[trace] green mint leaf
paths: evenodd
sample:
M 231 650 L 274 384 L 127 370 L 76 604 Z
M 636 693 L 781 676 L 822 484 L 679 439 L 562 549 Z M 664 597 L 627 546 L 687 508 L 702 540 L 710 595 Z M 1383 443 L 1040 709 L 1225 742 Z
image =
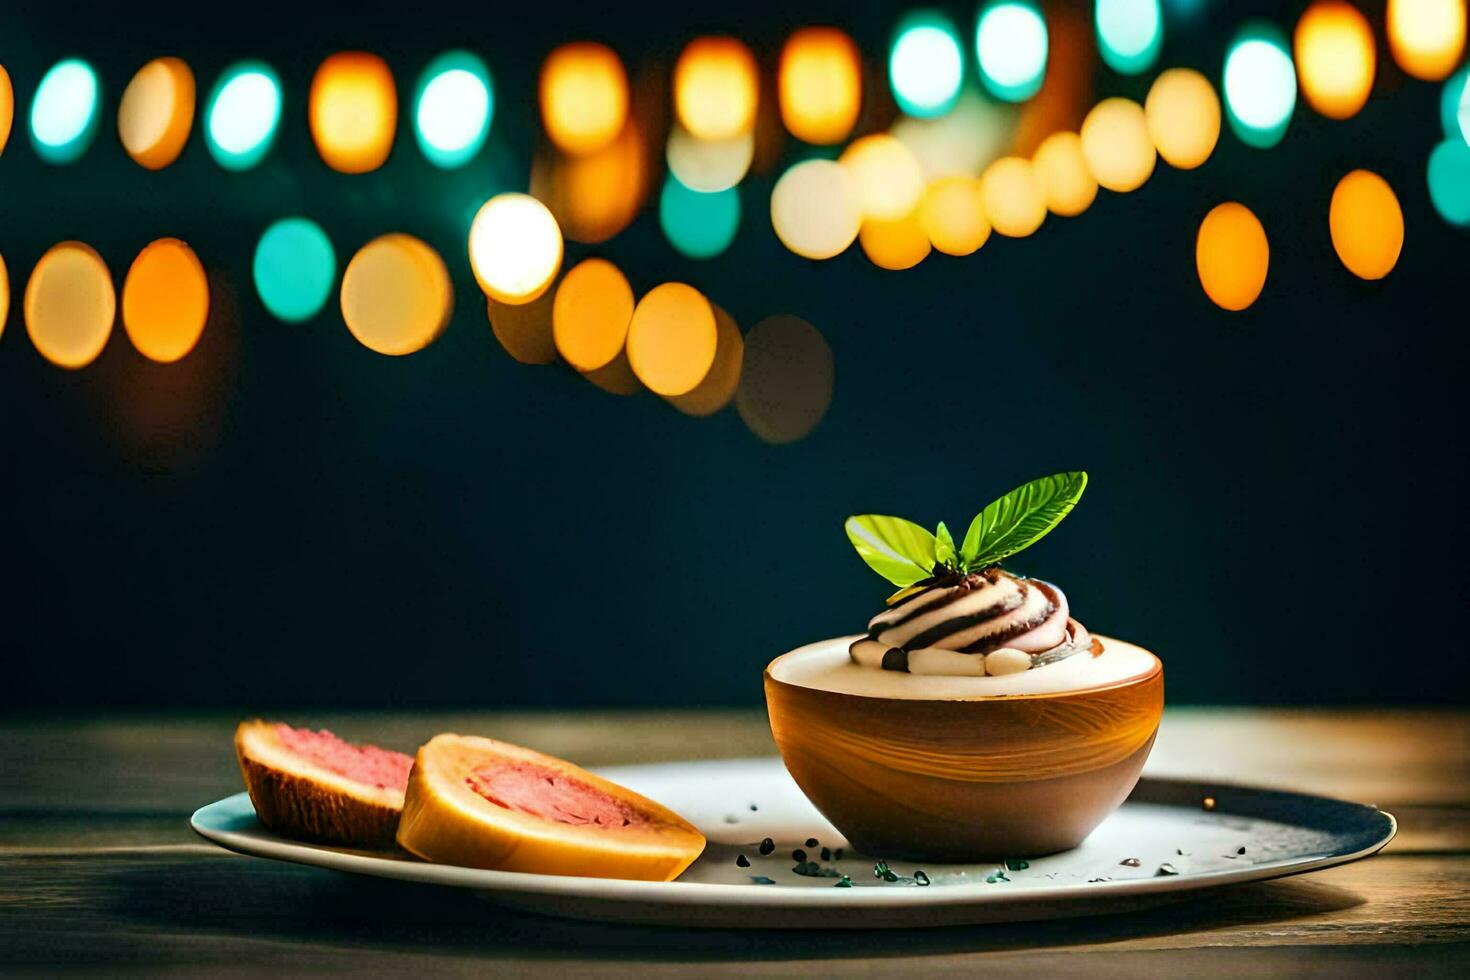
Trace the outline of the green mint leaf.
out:
M 958 556 L 953 538 L 946 525 L 941 521 L 937 527 L 935 536 L 936 540 L 936 561 L 950 568 L 958 568 Z
M 1016 488 L 990 504 L 972 520 L 960 550 L 960 559 L 966 568 L 980 568 L 995 564 L 1025 549 L 1043 537 L 1061 522 L 1080 499 L 1088 480 L 1086 472 L 1068 472 L 1039 478 Z
M 896 586 L 905 587 L 930 576 L 936 561 L 936 539 L 930 532 L 915 523 L 896 517 L 880 515 L 856 515 L 848 518 L 844 525 L 847 535 L 860 556 L 872 569 Z

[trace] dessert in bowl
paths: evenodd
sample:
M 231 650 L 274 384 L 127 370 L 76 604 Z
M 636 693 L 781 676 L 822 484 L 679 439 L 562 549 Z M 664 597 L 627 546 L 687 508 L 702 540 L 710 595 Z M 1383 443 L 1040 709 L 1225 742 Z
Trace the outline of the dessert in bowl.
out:
M 902 587 L 862 634 L 810 644 L 779 657 L 766 668 L 764 681 L 772 731 L 786 767 L 808 798 L 858 848 L 870 854 L 935 861 L 968 861 L 1036 856 L 1074 847 L 1125 799 L 1137 781 L 1155 737 L 1163 703 L 1162 665 L 1152 653 L 1132 644 L 1091 633 L 1072 616 L 1066 596 L 1056 585 L 1006 572 L 999 563 L 1049 532 L 1072 509 L 1086 484 L 1086 474 L 1070 472 L 1031 482 L 984 509 L 958 549 L 942 523 L 935 534 L 899 518 L 868 516 L 849 519 L 848 535 L 868 564 Z

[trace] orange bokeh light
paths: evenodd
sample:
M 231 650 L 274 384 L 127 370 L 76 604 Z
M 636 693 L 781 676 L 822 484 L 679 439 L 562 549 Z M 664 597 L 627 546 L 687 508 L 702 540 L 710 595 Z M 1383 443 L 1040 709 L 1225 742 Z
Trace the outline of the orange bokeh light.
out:
M 675 66 L 673 80 L 675 108 L 680 123 L 697 138 L 707 140 L 725 140 L 749 131 L 755 120 L 759 86 L 756 62 L 749 49 L 737 39 L 726 37 L 707 37 L 694 40 L 683 50 Z
M 628 116 L 629 88 L 625 67 L 616 52 L 602 44 L 578 42 L 560 46 L 548 56 L 542 67 L 539 86 L 539 95 L 543 124 L 549 138 L 560 150 L 575 155 L 584 155 L 606 148 L 623 129 Z
M 1016 157 L 1004 157 L 991 164 L 981 176 L 981 192 L 987 216 L 994 230 L 1009 237 L 1025 237 L 1035 232 L 1044 221 L 1047 211 L 1046 201 L 1041 184 L 1030 161 Z
M 531 175 L 531 192 L 551 210 L 567 239 L 592 244 L 604 242 L 622 231 L 636 216 L 648 194 L 648 166 L 645 147 L 636 124 L 631 119 L 622 132 L 604 149 L 582 156 L 569 156 L 549 151 L 539 154 Z
M 1144 109 L 1135 102 L 1124 98 L 1114 97 L 1103 100 L 1089 112 L 1083 123 L 1080 135 L 1082 152 L 1088 168 L 1100 186 L 1118 192 L 1128 192 L 1136 189 L 1148 180 L 1155 167 L 1157 152 L 1150 134 Z
M 798 30 L 789 37 L 782 50 L 778 74 L 778 95 L 782 120 L 792 135 L 809 143 L 823 145 L 839 142 L 849 134 L 857 120 L 861 106 L 862 70 L 858 50 L 850 37 L 840 30 L 828 27 L 812 27 Z
M 308 111 L 311 134 L 323 161 L 331 168 L 344 173 L 354 174 L 372 171 L 385 162 L 392 148 L 397 125 L 397 94 L 391 70 L 379 56 L 362 52 L 343 52 L 328 57 L 317 69 L 310 88 Z
M 452 290 L 447 268 L 438 253 L 419 239 L 400 233 L 389 233 L 367 243 L 352 258 L 344 273 L 340 289 L 340 302 L 345 324 L 356 339 L 368 348 L 384 355 L 407 355 L 422 349 L 436 338 L 448 322 L 452 306 Z
M 8 274 L 3 255 L 0 255 L 0 337 L 3 337 L 10 306 L 10 291 Z
M 1086 210 L 1096 198 L 1098 185 L 1084 159 L 1080 136 L 1071 132 L 1058 132 L 1045 139 L 1037 149 L 1033 157 L 1034 173 L 1041 186 L 1047 206 L 1053 213 L 1066 217 L 1076 216 Z
M 1466 42 L 1467 14 L 1465 0 L 1388 0 L 1385 17 L 1389 45 L 1395 59 L 1407 74 L 1422 80 L 1435 81 L 1443 79 L 1458 66 Z
M 1298 21 L 1294 35 L 1294 58 L 1302 91 L 1309 103 L 1322 115 L 1335 119 L 1346 119 L 1357 113 L 1364 105 L 1372 89 L 1376 68 L 1376 50 L 1372 29 L 1366 17 L 1355 7 L 1341 0 L 1321 0 L 1308 8 Z
M 991 229 L 985 212 L 979 179 L 965 176 L 948 176 L 930 183 L 919 209 L 919 222 L 932 245 L 943 253 L 956 256 L 968 255 L 979 249 L 988 239 Z
M 1209 80 L 1199 72 L 1188 68 L 1174 68 L 1161 72 L 1147 94 L 1144 111 L 1148 134 L 1160 156 L 1174 168 L 1193 169 L 1204 163 L 1212 153 L 1218 141 L 1221 123 L 1221 108 L 1219 98 Z
M 627 354 L 634 373 L 645 386 L 659 395 L 678 396 L 693 390 L 709 373 L 715 358 L 718 334 L 711 303 L 696 289 L 683 283 L 671 282 L 655 287 L 640 300 L 633 313 L 627 337 Z
M 1360 169 L 1345 175 L 1334 190 L 1329 208 L 1329 229 L 1334 248 L 1344 265 L 1354 274 L 1367 281 L 1384 278 L 1396 265 L 1404 242 L 1405 228 L 1403 215 L 1398 199 L 1389 184 L 1380 175 Z
M 614 361 L 623 351 L 634 309 L 634 296 L 626 278 L 614 263 L 596 257 L 585 260 L 570 270 L 557 288 L 552 315 L 553 334 L 557 350 L 566 361 L 579 371 L 588 372 L 599 370 Z
M 838 162 L 852 177 L 858 189 L 864 217 L 885 221 L 896 221 L 912 213 L 921 200 L 925 190 L 925 175 L 919 161 L 907 146 L 891 135 L 880 133 L 865 136 L 851 143 L 842 153 Z
M 205 326 L 209 310 L 209 288 L 204 268 L 191 248 L 179 239 L 165 238 L 151 243 L 140 252 L 127 273 L 122 292 L 122 317 L 125 330 L 136 348 L 148 358 L 161 363 L 178 361 L 194 348 Z
M 74 369 L 89 365 L 101 352 L 111 334 L 116 312 L 116 297 L 111 275 L 100 255 L 89 245 L 74 240 L 54 245 L 38 261 L 27 284 L 24 299 L 24 315 L 28 333 L 34 346 L 46 359 L 59 366 Z
M 14 98 L 13 87 L 8 73 L 4 67 L 0 64 L 0 153 L 4 153 L 12 127 L 14 115 Z
M 182 151 L 191 132 L 196 100 L 195 78 L 186 63 L 176 57 L 162 57 L 149 62 L 134 75 L 123 93 L 118 110 L 118 132 L 125 150 L 134 161 L 149 170 L 158 170 L 173 163 Z
M 872 263 L 881 268 L 893 271 L 907 270 L 919 264 L 932 251 L 930 238 L 920 220 L 919 211 L 916 209 L 908 215 L 893 220 L 869 219 L 864 221 L 859 231 L 859 244 Z
M 1226 310 L 1237 311 L 1247 308 L 1257 299 L 1265 284 L 1269 265 L 1269 246 L 1263 226 L 1251 210 L 1236 202 L 1226 202 L 1212 209 L 1201 223 L 1196 244 L 1196 264 L 1202 287 L 1212 301 Z

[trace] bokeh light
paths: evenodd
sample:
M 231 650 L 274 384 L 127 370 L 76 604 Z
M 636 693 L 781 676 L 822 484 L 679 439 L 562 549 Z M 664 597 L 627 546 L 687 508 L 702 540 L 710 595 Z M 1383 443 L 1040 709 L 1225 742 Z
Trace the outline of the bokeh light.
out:
M 1467 64 L 1449 78 L 1445 83 L 1441 93 L 1441 120 L 1445 135 L 1450 138 L 1459 138 L 1470 144 L 1470 64 Z
M 97 76 L 91 65 L 82 59 L 70 58 L 56 63 L 43 76 L 33 98 L 30 116 L 30 127 L 32 142 L 38 156 L 48 163 L 61 165 L 74 162 L 86 152 L 97 131 L 100 115 L 100 88 Z
M 1428 81 L 1439 81 L 1452 72 L 1458 64 L 1465 47 L 1467 14 L 1465 0 L 1388 0 L 1385 18 L 1390 49 L 1399 66 L 1411 76 Z
M 963 176 L 949 176 L 930 182 L 919 208 L 918 217 L 921 228 L 934 248 L 948 255 L 963 256 L 971 254 L 980 248 L 990 236 L 991 227 L 985 212 L 979 179 Z
M 650 168 L 644 144 L 637 125 L 631 119 L 624 130 L 607 148 L 581 156 L 572 156 L 548 150 L 538 154 L 531 175 L 531 193 L 548 206 L 569 240 L 587 243 L 601 243 L 618 234 L 636 217 L 647 197 Z
M 235 64 L 225 70 L 212 91 L 206 110 L 205 126 L 206 144 L 212 156 L 221 167 L 236 171 L 248 169 L 259 163 L 269 152 L 277 135 L 282 109 L 282 92 L 279 79 L 273 69 L 261 62 L 249 61 Z
M 1136 189 L 1148 180 L 1156 165 L 1156 153 L 1143 108 L 1131 100 L 1116 97 L 1103 100 L 1089 112 L 1083 123 L 1080 136 L 1082 153 L 1089 170 L 1101 186 L 1117 192 L 1128 192 Z
M 116 298 L 110 271 L 96 251 L 84 243 L 69 241 L 55 245 L 40 258 L 31 274 L 24 296 L 24 316 L 28 334 L 37 351 L 54 364 L 69 369 L 81 368 L 95 360 L 105 346 L 112 330 L 116 311 Z
M 634 296 L 626 277 L 611 261 L 595 257 L 584 260 L 567 272 L 556 290 L 553 309 L 553 336 L 556 349 L 567 363 L 580 372 L 593 372 L 605 367 L 622 354 L 634 308 Z
M 991 0 L 981 10 L 976 27 L 976 48 L 982 82 L 993 95 L 1007 101 L 1018 102 L 1031 98 L 1040 88 L 1045 77 L 1049 44 L 1046 21 L 1039 7 L 1030 0 Z
M 561 265 L 564 245 L 560 229 L 551 212 L 537 199 L 526 194 L 504 193 L 491 198 L 480 208 L 471 225 L 468 247 L 473 272 L 483 291 L 492 298 L 506 304 L 527 303 L 539 297 L 552 282 Z
M 994 230 L 1009 237 L 1025 237 L 1035 232 L 1045 220 L 1047 206 L 1041 184 L 1030 161 L 1020 157 L 1004 157 L 991 164 L 981 176 L 981 192 L 987 216 Z
M 487 297 L 487 314 L 494 336 L 511 357 L 521 363 L 531 365 L 543 365 L 553 363 L 557 356 L 553 332 L 553 294 L 548 292 L 527 303 L 506 304 Z
M 788 444 L 807 437 L 823 419 L 833 398 L 834 360 L 830 346 L 816 327 L 797 317 L 780 313 L 760 321 L 744 338 L 744 355 L 736 398 L 737 412 L 748 428 L 762 441 L 774 445 Z
M 378 353 L 388 355 L 407 355 L 423 349 L 443 331 L 452 311 L 452 292 L 448 271 L 438 253 L 421 240 L 403 233 L 390 233 L 369 241 L 351 258 L 344 272 L 340 293 L 341 310 L 348 329 L 361 344 Z
M 1277 144 L 1284 135 L 1295 107 L 1297 86 L 1295 69 L 1285 41 L 1273 27 L 1253 24 L 1238 34 L 1226 57 L 1223 86 L 1228 119 L 1237 137 L 1249 146 L 1267 149 Z
M 321 158 L 329 167 L 343 173 L 356 174 L 374 171 L 385 162 L 392 148 L 397 124 L 397 96 L 392 72 L 382 58 L 365 52 L 342 52 L 325 58 L 314 75 L 309 94 L 308 114 L 311 133 Z
M 1397 197 L 1388 183 L 1379 175 L 1359 168 L 1345 175 L 1334 189 L 1329 210 L 1329 227 L 1333 246 L 1342 262 L 1354 275 L 1367 280 L 1381 279 L 1391 271 L 1397 262 L 1404 240 L 1404 219 Z
M 206 324 L 210 302 L 209 288 L 205 270 L 194 252 L 186 243 L 174 238 L 163 238 L 148 244 L 134 260 L 125 279 L 122 294 L 122 318 L 125 330 L 138 351 L 150 359 L 162 363 L 172 363 L 187 355 L 195 346 Z
M 966 87 L 951 110 L 941 117 L 925 118 L 902 116 L 891 127 L 890 134 L 904 144 L 918 160 L 928 180 L 946 176 L 975 176 L 989 163 L 1007 151 L 1011 144 L 1019 113 L 1016 107 L 984 96 L 975 88 Z
M 583 155 L 604 149 L 619 135 L 628 119 L 629 87 L 625 68 L 617 53 L 604 45 L 590 42 L 564 44 L 550 53 L 541 68 L 539 94 L 543 126 L 552 143 L 564 152 L 574 155 Z
M 286 322 L 299 323 L 316 316 L 330 298 L 336 275 L 336 256 L 329 238 L 320 226 L 304 217 L 290 217 L 275 221 L 262 235 L 255 249 L 252 265 L 253 280 L 263 305 L 277 318 Z
M 861 227 L 859 237 L 860 246 L 870 261 L 877 267 L 893 271 L 907 270 L 917 265 L 931 253 L 931 242 L 916 210 L 905 216 L 895 219 L 865 219 Z
M 963 58 L 958 35 L 953 23 L 944 15 L 934 11 L 923 11 L 904 17 L 896 31 L 889 59 L 889 77 L 891 89 L 900 109 L 911 116 L 930 117 L 942 115 L 952 108 L 959 94 L 963 76 Z
M 12 129 L 14 114 L 14 96 L 13 87 L 9 76 L 4 66 L 0 64 L 0 155 L 4 152 Z
M 696 288 L 672 281 L 655 287 L 638 302 L 631 319 L 627 339 L 627 354 L 631 367 L 640 381 L 655 393 L 666 396 L 682 395 L 694 389 L 706 376 L 713 365 L 717 344 L 717 329 L 711 304 Z
M 894 221 L 909 215 L 917 206 L 925 190 L 925 177 L 919 162 L 903 143 L 888 134 L 872 134 L 854 141 L 841 155 L 839 162 L 852 177 L 858 191 L 864 217 L 884 221 Z
M 1100 53 L 1105 63 L 1114 70 L 1124 74 L 1138 74 L 1150 68 L 1157 58 L 1163 41 L 1163 16 L 1159 0 L 1095 0 L 1095 23 Z
M 812 259 L 829 259 L 846 250 L 858 236 L 862 218 L 861 191 L 845 168 L 833 161 L 815 159 L 798 163 L 787 170 L 777 182 L 771 193 L 771 221 L 778 238 L 793 253 Z
M 799 140 L 818 145 L 837 143 L 846 138 L 857 121 L 862 99 L 862 66 L 856 45 L 848 35 L 834 27 L 808 27 L 794 32 L 783 46 L 778 73 L 778 95 L 781 117 L 788 131 Z
M 754 153 L 755 140 L 753 130 L 722 140 L 700 140 L 678 125 L 672 128 L 666 150 L 666 158 L 669 170 L 690 189 L 706 192 L 722 191 L 733 187 L 743 179 L 750 168 Z
M 1150 88 L 1145 104 L 1145 114 L 1148 132 L 1159 155 L 1172 166 L 1181 169 L 1193 169 L 1204 163 L 1211 155 L 1218 141 L 1221 121 L 1220 103 L 1212 85 L 1201 73 L 1189 68 L 1173 68 L 1161 73 Z
M 3 255 L 0 255 L 0 337 L 3 337 L 9 312 L 10 300 L 10 289 L 8 273 Z
M 679 122 L 698 139 L 722 140 L 747 132 L 754 124 L 759 92 L 759 81 L 755 60 L 749 49 L 736 39 L 727 37 L 707 37 L 694 40 L 683 50 L 675 66 L 673 80 L 675 108 Z
M 1199 228 L 1196 245 L 1196 265 L 1202 287 L 1211 301 L 1230 312 L 1248 308 L 1259 296 L 1266 280 L 1269 263 L 1269 247 L 1264 228 L 1252 212 L 1238 202 L 1227 202 L 1217 206 L 1208 213 Z
M 694 259 L 708 259 L 722 254 L 733 241 L 739 226 L 741 211 L 739 190 L 733 187 L 713 192 L 705 192 L 688 188 L 672 173 L 666 179 L 659 201 L 659 223 L 671 245 L 681 254 Z
M 707 417 L 721 411 L 732 402 L 738 389 L 744 354 L 744 342 L 737 323 L 726 311 L 713 305 L 717 334 L 717 341 L 714 362 L 703 380 L 693 389 L 682 395 L 666 396 L 666 400 L 682 413 L 695 417 Z
M 432 164 L 446 170 L 467 164 L 482 148 L 489 133 L 494 113 L 494 91 L 488 68 L 479 57 L 467 51 L 456 50 L 443 53 L 429 63 L 419 78 L 413 109 L 414 132 L 421 151 Z
M 1445 221 L 1459 227 L 1470 226 L 1470 144 L 1453 137 L 1440 142 L 1430 155 L 1427 170 L 1427 177 L 1430 199 L 1436 210 Z
M 1327 118 L 1345 119 L 1355 115 L 1364 105 L 1371 91 L 1376 71 L 1376 51 L 1372 29 L 1364 15 L 1353 5 L 1342 0 L 1320 0 L 1311 5 L 1299 19 L 1294 34 L 1293 49 L 1301 90 L 1309 105 Z
M 1059 132 L 1050 136 L 1037 148 L 1032 161 L 1035 176 L 1041 187 L 1047 208 L 1053 213 L 1067 217 L 1076 216 L 1086 210 L 1096 198 L 1098 184 L 1084 158 L 1081 139 L 1077 133 Z
M 159 170 L 175 161 L 186 143 L 192 127 L 196 96 L 194 75 L 186 63 L 175 57 L 162 57 L 149 62 L 135 74 L 124 91 L 118 110 L 118 131 L 124 149 L 134 161 L 149 170 Z

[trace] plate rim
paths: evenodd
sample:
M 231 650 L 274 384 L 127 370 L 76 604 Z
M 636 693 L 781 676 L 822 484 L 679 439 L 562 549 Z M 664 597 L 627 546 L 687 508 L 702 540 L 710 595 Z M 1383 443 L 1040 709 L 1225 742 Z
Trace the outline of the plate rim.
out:
M 1242 867 L 1176 875 L 1028 887 L 1013 891 L 978 882 L 931 888 L 768 888 L 751 884 L 670 881 L 662 882 L 490 870 L 393 858 L 286 839 L 260 828 L 269 838 L 209 826 L 214 811 L 249 803 L 249 793 L 242 791 L 198 808 L 190 817 L 190 827 L 203 838 L 233 853 L 378 877 L 497 893 L 629 901 L 678 906 L 756 906 L 768 908 L 894 908 L 965 906 L 983 904 L 1016 905 L 1082 901 L 1198 891 L 1239 883 L 1267 880 L 1329 868 L 1372 856 L 1392 841 L 1398 830 L 1394 814 L 1373 805 L 1312 794 L 1230 783 L 1144 776 L 1141 782 L 1200 788 L 1203 793 L 1262 794 L 1365 809 L 1386 820 L 1386 829 L 1365 846 L 1354 851 L 1284 859 Z M 759 757 L 721 760 L 689 760 L 684 763 L 727 764 L 773 761 Z M 676 760 L 639 766 L 609 767 L 623 770 L 682 764 Z M 1249 817 L 1226 806 L 1212 812 Z

